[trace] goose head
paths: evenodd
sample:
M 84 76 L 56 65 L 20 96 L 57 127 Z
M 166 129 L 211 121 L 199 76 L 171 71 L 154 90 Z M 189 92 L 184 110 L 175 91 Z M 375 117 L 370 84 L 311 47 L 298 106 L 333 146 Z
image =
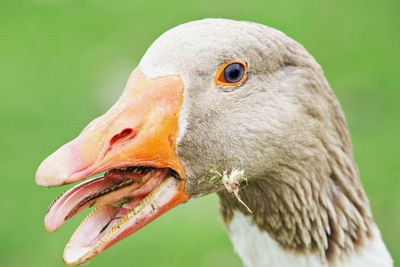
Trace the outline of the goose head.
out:
M 374 233 L 370 232 L 373 222 L 366 197 L 359 181 L 357 169 L 353 161 L 352 150 L 345 120 L 340 107 L 316 61 L 302 46 L 279 31 L 255 23 L 218 19 L 207 19 L 184 24 L 167 31 L 153 43 L 129 78 L 121 97 L 109 111 L 89 124 L 76 139 L 63 146 L 41 164 L 36 175 L 36 182 L 43 186 L 56 186 L 81 180 L 105 171 L 101 177 L 85 181 L 72 188 L 55 201 L 46 215 L 45 222 L 47 230 L 54 231 L 75 214 L 85 208 L 96 206 L 77 230 L 64 250 L 64 261 L 69 264 L 78 264 L 87 261 L 116 242 L 131 234 L 170 209 L 192 198 L 217 192 L 221 198 L 222 214 L 228 226 L 237 211 L 249 217 L 260 230 L 266 232 L 285 250 L 296 253 L 316 253 L 324 260 L 351 253 Z

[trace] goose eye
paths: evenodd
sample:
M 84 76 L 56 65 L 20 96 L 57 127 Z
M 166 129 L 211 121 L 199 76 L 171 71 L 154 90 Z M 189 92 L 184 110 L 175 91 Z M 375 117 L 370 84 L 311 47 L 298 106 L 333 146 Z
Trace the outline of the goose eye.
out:
M 231 83 L 235 83 L 239 81 L 243 76 L 244 72 L 244 69 L 242 65 L 238 63 L 234 63 L 232 64 L 227 66 L 224 70 L 224 78 L 227 82 Z
M 218 69 L 217 74 L 215 78 L 215 82 L 217 85 L 232 86 L 237 86 L 241 84 L 245 79 L 246 75 L 246 65 L 244 62 L 236 61 L 232 61 L 234 62 L 229 62 L 224 64 Z

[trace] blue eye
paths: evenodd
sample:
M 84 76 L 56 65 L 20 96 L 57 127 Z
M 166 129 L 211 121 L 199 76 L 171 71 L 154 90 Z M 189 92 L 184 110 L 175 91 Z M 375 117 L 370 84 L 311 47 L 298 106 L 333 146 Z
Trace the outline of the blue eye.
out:
M 238 63 L 233 63 L 228 65 L 227 65 L 224 70 L 223 75 L 225 82 L 230 83 L 236 83 L 240 81 L 243 78 L 244 74 L 244 67 L 242 64 Z
M 241 85 L 245 80 L 247 75 L 247 65 L 244 61 L 238 60 L 232 60 L 221 65 L 218 69 L 214 78 L 214 81 L 216 85 L 227 87 L 237 87 Z

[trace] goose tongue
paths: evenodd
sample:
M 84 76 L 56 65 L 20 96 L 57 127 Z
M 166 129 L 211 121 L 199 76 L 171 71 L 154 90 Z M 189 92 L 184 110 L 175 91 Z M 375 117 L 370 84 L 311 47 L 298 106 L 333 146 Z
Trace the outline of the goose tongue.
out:
M 89 207 L 96 206 L 110 206 L 106 210 L 114 215 L 119 212 L 123 212 L 124 208 L 131 209 L 145 196 L 151 192 L 155 188 L 165 179 L 168 173 L 168 169 L 158 169 L 128 168 L 125 170 L 113 170 L 106 173 L 103 177 L 91 179 L 87 181 L 77 185 L 70 189 L 53 202 L 48 211 L 45 217 L 45 226 L 47 230 L 52 232 L 57 230 L 63 223 L 81 211 Z

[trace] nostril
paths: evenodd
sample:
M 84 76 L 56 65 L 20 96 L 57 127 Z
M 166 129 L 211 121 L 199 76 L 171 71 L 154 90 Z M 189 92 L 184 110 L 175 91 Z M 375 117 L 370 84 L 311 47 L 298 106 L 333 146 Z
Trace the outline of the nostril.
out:
M 136 132 L 131 128 L 126 128 L 119 133 L 113 136 L 110 141 L 110 146 L 111 146 L 117 142 L 125 140 L 130 139 L 136 136 Z

